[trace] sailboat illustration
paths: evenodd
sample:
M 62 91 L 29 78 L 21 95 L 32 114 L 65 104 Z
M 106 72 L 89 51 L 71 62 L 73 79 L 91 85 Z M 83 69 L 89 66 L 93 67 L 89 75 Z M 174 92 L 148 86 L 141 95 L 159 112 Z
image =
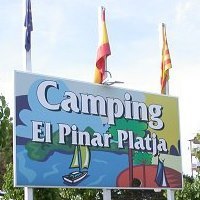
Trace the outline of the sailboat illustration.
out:
M 161 161 L 159 157 L 160 157 L 160 153 L 158 156 L 158 163 L 156 176 L 155 181 L 156 182 L 158 186 L 163 187 L 169 187 L 169 186 L 166 175 L 165 170 L 164 164 L 164 160 Z
M 72 184 L 77 183 L 84 179 L 87 175 L 88 174 L 88 170 L 90 162 L 90 151 L 88 147 L 89 146 L 81 146 L 77 145 L 75 148 L 74 153 L 70 167 L 71 168 L 80 168 L 76 171 L 74 171 L 62 177 L 65 183 L 70 183 Z

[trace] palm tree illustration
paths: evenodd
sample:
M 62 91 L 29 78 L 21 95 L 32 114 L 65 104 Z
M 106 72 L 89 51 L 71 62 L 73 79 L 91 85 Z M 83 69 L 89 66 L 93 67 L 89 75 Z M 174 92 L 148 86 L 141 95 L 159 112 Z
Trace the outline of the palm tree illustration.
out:
M 118 141 L 118 130 L 131 131 L 133 132 L 134 136 L 135 137 L 139 136 L 140 137 L 144 137 L 145 135 L 146 129 L 147 131 L 148 126 L 146 122 L 143 122 L 135 120 L 128 119 L 122 118 L 120 118 L 115 120 L 115 125 L 111 125 L 108 130 L 112 135 L 113 136 L 113 140 Z M 127 141 L 126 144 L 128 150 L 128 154 L 129 172 L 129 186 L 131 187 L 133 184 L 133 173 L 134 155 L 134 151 L 130 148 L 129 147 L 129 141 Z
M 135 152 L 135 154 L 134 158 L 135 164 L 142 165 L 143 171 L 143 177 L 142 186 L 145 187 L 146 187 L 146 177 L 145 166 L 148 165 L 152 164 L 152 159 L 153 155 L 151 153 L 143 152 Z

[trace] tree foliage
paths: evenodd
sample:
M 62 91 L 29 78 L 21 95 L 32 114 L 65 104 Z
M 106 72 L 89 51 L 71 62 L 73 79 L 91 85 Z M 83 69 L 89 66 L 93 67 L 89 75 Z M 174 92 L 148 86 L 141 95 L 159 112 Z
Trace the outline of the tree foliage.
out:
M 133 132 L 135 135 L 136 136 L 144 137 L 145 135 L 145 131 L 146 131 L 148 127 L 147 123 L 138 121 L 136 120 L 128 120 L 124 118 L 120 118 L 115 120 L 115 125 L 111 125 L 108 130 L 108 132 L 112 134 L 114 140 L 118 141 L 118 134 L 117 130 L 133 131 Z
M 5 174 L 6 166 L 8 164 L 11 162 L 12 162 L 12 131 L 13 133 L 12 119 L 10 116 L 10 109 L 7 104 L 4 96 L 0 95 L 0 164 L 0 188 L 2 187 L 3 181 L 3 174 Z
M 197 148 L 193 149 L 195 157 L 200 161 L 200 147 L 198 146 Z M 194 137 L 194 144 L 200 144 L 200 133 L 196 133 L 198 134 Z
M 148 165 L 152 164 L 152 159 L 153 155 L 149 153 L 145 152 L 136 152 L 134 156 L 134 160 L 135 164 L 143 164 Z
M 34 200 L 60 200 L 61 198 L 59 193 L 59 189 L 57 188 L 34 188 Z
M 184 176 L 184 188 L 181 190 L 177 190 L 175 194 L 175 199 L 178 200 L 199 200 L 200 198 L 200 176 L 198 176 L 195 178 L 190 177 L 188 176 Z
M 63 200 L 102 200 L 102 190 L 94 189 L 73 189 L 65 188 L 63 189 L 64 188 L 60 189 L 60 195 Z
M 4 182 L 3 185 L 3 190 L 7 193 L 4 195 L 4 199 L 7 200 L 12 199 L 23 200 L 24 198 L 24 192 L 23 188 L 15 188 L 13 185 L 13 164 L 11 163 L 6 166 L 6 172 L 3 178 Z
M 11 135 L 10 137 L 10 133 L 12 133 L 12 118 L 10 116 L 10 109 L 7 104 L 4 96 L 1 95 L 0 98 L 0 137 L 1 135 L 0 140 L 0 147 L 1 149 L 5 147 L 7 143 L 7 141 L 10 141 Z
M 112 200 L 126 200 L 124 199 L 133 200 L 146 200 L 144 199 L 153 200 L 166 200 L 166 197 L 163 195 L 164 191 L 163 189 L 161 192 L 156 192 L 153 190 L 112 190 Z

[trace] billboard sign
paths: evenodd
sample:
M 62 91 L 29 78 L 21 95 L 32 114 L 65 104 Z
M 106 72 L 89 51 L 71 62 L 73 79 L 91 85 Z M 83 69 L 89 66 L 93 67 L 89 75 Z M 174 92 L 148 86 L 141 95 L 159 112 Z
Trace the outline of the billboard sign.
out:
M 182 188 L 182 174 L 179 127 L 178 106 L 178 98 L 152 94 L 126 89 L 57 78 L 15 71 L 15 129 L 14 133 L 15 157 L 15 186 L 44 187 L 67 187 L 92 188 Z

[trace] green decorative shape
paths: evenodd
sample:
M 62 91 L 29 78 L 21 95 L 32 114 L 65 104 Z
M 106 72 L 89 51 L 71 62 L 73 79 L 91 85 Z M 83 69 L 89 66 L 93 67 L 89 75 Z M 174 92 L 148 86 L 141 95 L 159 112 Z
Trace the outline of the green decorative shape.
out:
M 108 130 L 108 132 L 112 134 L 113 138 L 113 140 L 118 141 L 118 134 L 117 130 L 131 131 L 135 134 L 136 138 L 138 136 L 143 138 L 144 136 L 145 138 L 145 131 L 147 130 L 148 126 L 146 122 L 142 122 L 140 121 L 127 119 L 123 118 L 120 118 L 115 120 L 115 125 L 111 125 Z
M 66 142 L 65 144 L 59 144 L 59 135 L 58 131 L 57 131 L 53 133 L 53 136 L 52 143 L 40 143 L 31 141 L 26 144 L 25 147 L 26 148 L 28 152 L 28 156 L 33 160 L 42 161 L 46 160 L 47 158 L 55 152 L 62 152 L 67 154 L 72 153 L 73 153 L 74 149 L 75 146 L 71 144 L 71 137 L 67 137 Z
M 73 145 L 72 144 L 72 139 L 70 136 L 66 138 L 65 144 L 59 144 L 59 134 L 58 129 L 57 131 L 53 133 L 53 136 L 52 143 L 43 143 L 35 142 L 31 141 L 26 144 L 25 147 L 27 149 L 29 158 L 33 159 L 31 160 L 43 161 L 47 159 L 51 155 L 55 152 L 61 152 L 67 154 L 72 154 L 74 151 L 75 146 Z M 87 127 L 84 131 L 88 132 L 91 135 L 93 135 L 95 131 L 90 127 Z
M 143 164 L 148 165 L 152 164 L 152 160 L 153 156 L 151 153 L 143 152 L 135 152 L 134 157 L 133 155 L 134 160 L 134 164 L 139 165 Z

